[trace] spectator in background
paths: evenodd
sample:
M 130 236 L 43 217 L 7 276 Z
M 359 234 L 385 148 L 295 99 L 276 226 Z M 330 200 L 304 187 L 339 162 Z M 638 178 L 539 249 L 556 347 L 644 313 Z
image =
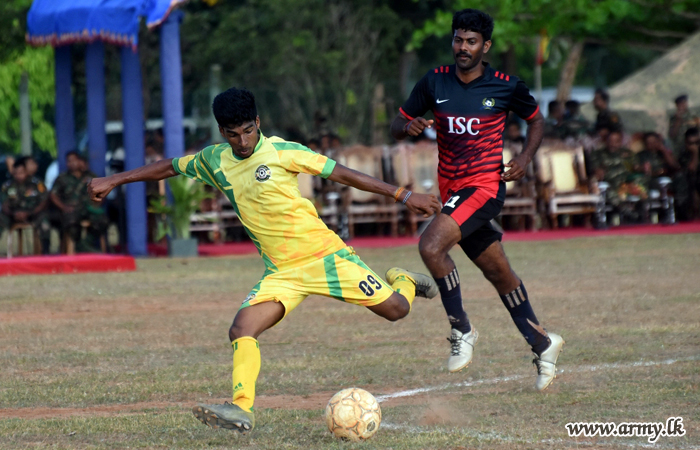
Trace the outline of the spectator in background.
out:
M 594 172 L 593 161 L 593 153 L 605 148 L 607 144 L 607 141 L 611 131 L 610 125 L 605 124 L 597 125 L 594 133 L 590 135 L 586 133 L 582 138 L 582 143 L 584 150 L 585 156 L 586 172 L 590 178 Z
M 580 103 L 575 100 L 568 100 L 565 104 L 565 111 L 563 119 L 564 123 L 565 135 L 577 138 L 583 135 L 589 129 L 589 122 L 580 111 Z
M 564 112 L 561 103 L 557 101 L 550 101 L 548 105 L 548 115 L 545 122 L 544 136 L 550 138 L 563 139 L 564 135 L 563 122 Z
M 617 128 L 622 129 L 622 123 L 618 114 L 610 110 L 609 103 L 609 94 L 604 90 L 599 88 L 595 92 L 593 101 L 593 105 L 597 112 L 596 121 L 594 125 L 594 130 L 597 131 L 603 126 L 607 126 L 612 129 Z
M 507 142 L 515 144 L 523 145 L 525 141 L 525 137 L 522 133 L 521 127 L 518 121 L 512 120 L 507 123 L 504 137 Z
M 6 228 L 9 232 L 10 227 L 16 224 L 30 224 L 38 233 L 42 244 L 47 244 L 49 237 L 50 227 L 45 212 L 47 204 L 47 193 L 43 183 L 38 184 L 29 177 L 26 165 L 26 158 L 19 158 L 14 163 L 12 173 L 13 178 L 5 183 L 0 191 L 0 201 L 2 205 L 0 215 L 0 233 Z M 41 249 L 43 253 L 48 253 L 48 245 Z
M 330 134 L 330 148 L 337 152 L 341 150 L 343 146 L 341 138 L 338 135 L 334 134 Z
M 322 155 L 328 156 L 328 153 L 331 148 L 331 138 L 330 134 L 324 134 L 320 136 L 320 144 L 319 153 L 324 154 Z
M 322 191 L 326 193 L 335 193 L 339 196 L 338 205 L 338 226 L 337 233 L 343 241 L 347 241 L 350 239 L 349 226 L 349 210 L 352 199 L 350 187 L 336 183 L 331 183 L 326 180 L 321 179 L 322 183 L 326 183 L 322 186 Z M 322 136 L 321 141 L 322 153 L 329 158 L 334 160 L 338 158 L 339 154 L 342 150 L 342 142 L 339 136 L 332 133 Z
M 12 179 L 12 169 L 15 161 L 14 156 L 10 155 L 7 155 L 0 157 L 0 186 L 4 185 L 4 184 Z
M 616 207 L 620 206 L 622 200 L 626 200 L 629 195 L 635 195 L 646 199 L 646 189 L 634 180 L 635 154 L 630 150 L 623 147 L 623 136 L 620 130 L 616 129 L 610 131 L 607 141 L 607 145 L 602 149 L 596 150 L 591 154 L 590 163 L 591 173 L 588 175 L 598 181 L 606 181 L 609 185 L 606 194 L 606 199 L 608 203 Z
M 42 180 L 37 177 L 39 166 L 33 156 L 29 155 L 30 156 L 22 156 L 18 158 L 14 164 L 18 163 L 26 168 L 26 174 L 30 182 L 38 186 L 40 191 L 48 194 L 48 190 Z M 42 237 L 42 244 L 43 253 L 48 253 L 50 242 L 50 237 L 49 233 L 45 233 Z M 47 200 L 47 204 L 44 210 L 43 216 L 50 222 L 49 202 Z
M 319 152 L 320 150 L 320 140 L 315 138 L 312 139 L 307 142 L 307 147 L 312 150 L 316 152 Z
M 17 158 L 16 162 L 22 162 L 26 169 L 26 173 L 28 178 L 33 182 L 37 184 L 44 183 L 38 179 L 36 175 L 39 167 L 35 159 L 31 156 L 22 156 Z
M 647 184 L 649 188 L 651 180 L 663 176 L 669 176 L 679 168 L 678 164 L 671 150 L 666 148 L 660 135 L 654 132 L 646 132 L 643 138 L 644 148 L 636 154 L 636 165 L 635 170 L 646 178 Z
M 66 153 L 67 172 L 60 175 L 55 182 L 50 195 L 52 201 L 59 210 L 62 234 L 66 234 L 77 244 L 84 244 L 80 242 L 82 226 L 81 221 L 89 220 L 88 235 L 93 238 L 99 238 L 107 231 L 108 221 L 103 209 L 91 201 L 87 192 L 87 183 L 96 176 L 87 170 L 87 161 L 80 156 L 76 151 Z
M 679 158 L 680 169 L 677 175 L 674 179 L 674 187 L 676 202 L 676 210 L 679 220 L 692 220 L 698 217 L 698 212 L 700 200 L 700 129 L 696 127 L 687 129 L 684 136 L 684 148 Z
M 672 143 L 675 156 L 679 157 L 681 153 L 685 151 L 685 134 L 688 129 L 700 127 L 700 120 L 697 116 L 693 116 L 689 110 L 689 101 L 687 95 L 680 95 L 675 99 L 676 111 L 669 119 L 669 137 Z

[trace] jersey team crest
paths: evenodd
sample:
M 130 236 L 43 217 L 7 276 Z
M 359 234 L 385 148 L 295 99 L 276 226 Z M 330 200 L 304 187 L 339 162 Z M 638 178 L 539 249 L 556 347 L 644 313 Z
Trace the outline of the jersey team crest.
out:
M 264 182 L 271 178 L 271 170 L 265 165 L 261 165 L 256 169 L 255 173 L 255 177 L 258 182 Z
M 495 100 L 492 98 L 484 98 L 482 101 L 482 108 L 480 109 L 487 110 L 492 110 L 495 105 Z

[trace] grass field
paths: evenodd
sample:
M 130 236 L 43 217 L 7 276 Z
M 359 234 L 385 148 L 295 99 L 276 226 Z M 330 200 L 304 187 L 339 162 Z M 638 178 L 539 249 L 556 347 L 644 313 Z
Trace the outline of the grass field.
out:
M 644 437 L 568 437 L 564 424 L 571 422 L 663 422 L 670 416 L 683 416 L 686 436 L 660 438 L 653 448 L 700 449 L 700 235 L 668 235 L 664 236 L 604 237 L 561 241 L 505 243 L 513 267 L 523 279 L 539 317 L 546 327 L 563 335 L 567 343 L 558 366 L 561 373 L 546 393 L 535 393 L 532 356 L 492 288 L 461 253 L 452 251 L 460 272 L 467 311 L 481 335 L 471 367 L 457 375 L 446 372 L 449 330 L 440 301 L 417 299 L 410 317 L 391 324 L 362 308 L 312 296 L 278 326 L 260 336 L 263 365 L 257 388 L 257 429 L 247 436 L 203 426 L 189 412 L 196 402 L 220 402 L 230 398 L 231 350 L 226 333 L 239 304 L 264 270 L 258 257 L 205 258 L 189 260 L 154 259 L 138 261 L 139 271 L 131 273 L 10 277 L 0 278 L 0 448 L 101 448 L 390 449 L 637 448 L 649 445 Z M 376 437 L 362 444 L 335 441 L 324 426 L 323 407 L 334 392 L 349 386 L 363 387 L 382 399 L 383 423 Z M 365 261 L 379 273 L 397 262 L 408 268 L 423 269 L 415 247 L 358 251 Z

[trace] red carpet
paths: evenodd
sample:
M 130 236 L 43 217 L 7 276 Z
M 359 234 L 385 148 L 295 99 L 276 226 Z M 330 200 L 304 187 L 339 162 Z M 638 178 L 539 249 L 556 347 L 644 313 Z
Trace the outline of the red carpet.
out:
M 119 272 L 136 270 L 135 260 L 132 256 L 105 254 L 80 254 L 71 256 L 60 255 L 15 257 L 11 259 L 0 258 L 0 276 L 9 275 L 101 272 Z M 625 235 L 678 234 L 700 233 L 700 221 L 667 226 L 657 225 L 624 226 L 606 230 L 597 230 L 581 228 L 570 228 L 558 230 L 524 231 L 507 231 L 504 236 L 504 241 L 538 241 Z M 210 244 L 199 244 L 199 256 L 245 255 L 258 253 L 252 242 L 240 242 L 238 243 Z M 356 248 L 387 248 L 418 244 L 419 239 L 415 237 L 358 237 L 347 243 Z M 167 256 L 167 246 L 150 244 L 147 249 L 152 256 Z
M 79 254 L 73 255 L 19 256 L 8 259 L 0 259 L 0 275 L 17 275 L 42 274 L 100 272 L 113 272 L 132 271 L 136 270 L 135 261 L 133 257 L 125 255 L 95 254 Z
M 644 225 L 622 226 L 606 230 L 598 230 L 582 228 L 570 228 L 555 230 L 523 231 L 506 231 L 504 235 L 504 241 L 510 242 L 523 241 L 539 241 L 608 236 L 633 235 L 679 234 L 700 233 L 700 221 L 667 226 L 663 225 Z M 238 242 L 236 243 L 208 244 L 199 244 L 199 256 L 217 256 L 254 254 L 258 251 L 252 242 Z M 357 237 L 347 243 L 354 248 L 386 248 L 410 245 L 417 245 L 419 238 L 415 237 L 390 237 L 375 236 L 371 237 Z M 149 245 L 149 254 L 153 256 L 167 256 L 167 247 L 163 245 Z

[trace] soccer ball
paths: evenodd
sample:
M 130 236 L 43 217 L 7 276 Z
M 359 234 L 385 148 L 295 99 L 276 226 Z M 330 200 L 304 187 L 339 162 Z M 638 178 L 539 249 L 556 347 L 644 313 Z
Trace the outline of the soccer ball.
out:
M 352 441 L 359 441 L 371 438 L 377 431 L 381 422 L 381 410 L 378 402 L 372 394 L 360 388 L 349 388 L 340 391 L 331 398 L 326 408 L 326 422 L 329 429 L 336 437 Z

